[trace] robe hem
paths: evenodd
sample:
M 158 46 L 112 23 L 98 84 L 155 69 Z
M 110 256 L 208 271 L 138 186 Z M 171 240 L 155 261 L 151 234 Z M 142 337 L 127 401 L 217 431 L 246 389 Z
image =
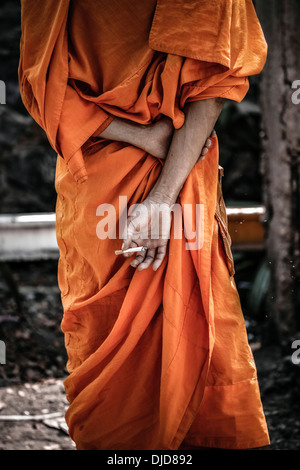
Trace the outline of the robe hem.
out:
M 270 445 L 270 440 L 266 437 L 258 440 L 244 440 L 239 442 L 235 444 L 228 442 L 228 438 L 218 438 L 196 439 L 198 438 L 193 439 L 189 439 L 188 445 L 182 444 L 182 450 L 188 450 L 189 446 L 198 447 L 205 447 L 210 448 L 234 450 L 253 449 L 260 447 L 264 447 Z

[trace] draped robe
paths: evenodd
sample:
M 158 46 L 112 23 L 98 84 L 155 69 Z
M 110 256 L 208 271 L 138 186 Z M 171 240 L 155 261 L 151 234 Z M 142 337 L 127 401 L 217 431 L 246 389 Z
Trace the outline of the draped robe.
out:
M 161 267 L 155 273 L 151 267 L 141 272 L 130 266 L 130 260 L 114 255 L 121 245 L 119 230 L 126 208 L 143 200 L 155 183 L 163 166 L 162 161 L 129 144 L 98 138 L 99 134 L 118 116 L 147 126 L 168 115 L 176 130 L 184 124 L 184 105 L 192 101 L 221 97 L 241 102 L 248 90 L 248 76 L 261 72 L 266 58 L 266 43 L 251 0 L 189 0 L 128 0 L 42 1 L 22 0 L 22 31 L 19 73 L 21 95 L 29 112 L 46 132 L 50 143 L 58 153 L 55 184 L 57 195 L 57 239 L 60 251 L 58 278 L 64 311 L 62 325 L 68 357 L 68 375 L 65 385 L 69 406 L 66 416 L 70 434 L 78 449 L 176 449 L 191 446 L 241 449 L 268 445 L 269 437 L 260 397 L 255 364 L 248 342 L 242 310 L 234 279 L 234 269 L 221 184 L 222 173 L 218 163 L 218 142 L 216 137 L 205 159 L 196 163 L 182 188 L 177 202 L 184 208 L 191 204 L 193 228 L 197 226 L 196 205 L 203 207 L 203 246 L 193 250 L 185 236 L 176 239 L 172 225 L 167 255 Z M 116 216 L 116 236 L 102 239 L 97 236 L 97 227 L 101 218 L 96 209 L 105 203 L 114 208 Z

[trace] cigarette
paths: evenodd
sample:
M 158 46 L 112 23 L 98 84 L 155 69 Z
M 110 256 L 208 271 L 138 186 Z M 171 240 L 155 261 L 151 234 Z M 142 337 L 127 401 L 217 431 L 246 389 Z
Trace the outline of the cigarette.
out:
M 125 250 L 118 250 L 114 252 L 116 253 L 114 254 L 119 255 L 127 253 L 131 253 L 145 251 L 147 250 L 147 247 L 141 246 L 143 247 L 139 247 L 129 248 Z

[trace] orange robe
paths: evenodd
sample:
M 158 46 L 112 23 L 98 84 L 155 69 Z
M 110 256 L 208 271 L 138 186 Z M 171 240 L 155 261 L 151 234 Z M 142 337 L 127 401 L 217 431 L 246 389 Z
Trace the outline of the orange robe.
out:
M 233 276 L 234 272 L 218 165 L 218 143 L 216 137 L 206 158 L 194 166 L 178 198 L 179 204 L 204 204 L 204 243 L 200 250 L 186 250 L 186 240 L 175 238 L 172 228 L 167 257 L 156 273 L 150 268 L 140 272 L 130 266 L 130 260 L 115 256 L 114 251 L 122 245 L 119 237 L 100 240 L 96 235 L 98 221 L 97 206 L 110 203 L 116 210 L 117 232 L 125 213 L 118 197 L 126 197 L 128 207 L 146 197 L 159 175 L 163 162 L 131 145 L 97 138 L 116 116 L 147 125 L 167 116 L 172 119 L 175 129 L 184 125 L 184 103 L 220 96 L 237 101 L 242 100 L 248 89 L 248 76 L 262 71 L 266 56 L 266 44 L 251 0 L 221 0 L 217 2 L 198 0 L 119 0 L 78 2 L 46 0 L 37 6 L 31 0 L 22 0 L 22 32 L 19 74 L 22 98 L 30 113 L 45 130 L 51 144 L 58 153 L 56 177 L 57 203 L 57 238 L 60 250 L 58 277 L 64 310 L 62 325 L 69 359 L 67 366 L 70 374 L 64 383 L 70 404 L 66 417 L 71 436 L 78 449 L 176 449 L 193 445 L 237 449 L 264 446 L 270 442 L 260 398 L 255 365 L 248 343 L 242 311 Z

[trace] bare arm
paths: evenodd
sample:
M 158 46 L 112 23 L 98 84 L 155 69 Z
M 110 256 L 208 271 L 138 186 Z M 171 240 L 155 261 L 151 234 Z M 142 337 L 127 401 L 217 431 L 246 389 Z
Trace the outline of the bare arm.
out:
M 99 136 L 100 137 L 108 139 L 128 143 L 143 150 L 153 156 L 158 158 L 165 159 L 172 137 L 173 132 L 174 130 L 172 122 L 169 118 L 166 117 L 155 123 L 150 125 L 141 125 L 125 119 L 115 118 L 111 123 Z
M 157 182 L 151 192 L 151 196 L 154 196 L 169 203 L 175 203 L 179 193 L 190 172 L 200 156 L 207 139 L 210 135 L 220 114 L 224 104 L 224 100 L 219 98 L 205 100 L 189 103 L 186 110 L 186 117 L 184 125 L 179 129 L 175 131 L 173 137 L 163 169 Z
M 153 156 L 161 159 L 165 159 L 168 153 L 174 129 L 171 119 L 166 117 L 150 125 L 141 125 L 125 119 L 115 118 L 110 124 L 99 136 L 99 137 L 111 140 L 128 143 L 143 150 Z M 207 153 L 208 149 L 211 145 L 210 139 L 207 140 L 202 150 L 203 157 Z
M 198 160 L 207 139 L 211 134 L 215 124 L 223 107 L 224 99 L 216 98 L 191 103 L 187 105 L 185 124 L 179 129 L 174 131 L 172 140 L 163 169 L 156 183 L 147 197 L 142 204 L 145 209 L 145 216 L 141 219 L 140 212 L 134 211 L 128 219 L 127 229 L 123 236 L 124 240 L 123 249 L 137 246 L 146 246 L 148 251 L 137 255 L 130 265 L 140 270 L 148 268 L 153 263 L 154 271 L 160 266 L 166 254 L 169 232 L 166 234 L 166 226 L 162 229 L 153 225 L 158 219 L 154 212 L 161 210 L 163 204 L 165 208 L 162 217 L 169 222 L 169 231 L 171 224 L 171 219 L 168 210 L 176 201 L 180 191 L 190 172 Z M 153 233 L 159 233 L 159 237 L 152 240 L 149 236 L 153 228 Z

